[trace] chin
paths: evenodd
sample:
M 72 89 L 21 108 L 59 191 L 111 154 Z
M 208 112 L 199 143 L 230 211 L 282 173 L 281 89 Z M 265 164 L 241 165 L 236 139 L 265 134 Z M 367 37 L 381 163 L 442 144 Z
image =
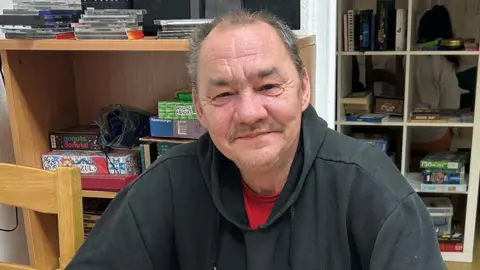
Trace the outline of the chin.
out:
M 255 169 L 259 169 L 272 167 L 276 165 L 280 160 L 278 152 L 256 150 L 249 153 L 244 151 L 239 151 L 235 161 L 238 167 L 242 168 Z

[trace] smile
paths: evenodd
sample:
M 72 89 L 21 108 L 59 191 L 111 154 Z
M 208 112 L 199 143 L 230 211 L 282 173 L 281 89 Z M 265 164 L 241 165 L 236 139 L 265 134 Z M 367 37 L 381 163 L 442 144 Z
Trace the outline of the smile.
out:
M 274 132 L 262 132 L 260 133 L 256 133 L 248 134 L 237 137 L 237 139 L 250 140 L 251 140 L 263 137 L 268 135 Z

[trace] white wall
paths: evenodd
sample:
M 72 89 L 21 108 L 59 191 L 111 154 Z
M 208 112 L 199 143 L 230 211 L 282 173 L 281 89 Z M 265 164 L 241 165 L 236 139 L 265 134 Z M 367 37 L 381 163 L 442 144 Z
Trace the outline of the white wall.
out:
M 12 232 L 6 232 L 0 231 L 0 261 L 6 261 L 26 264 L 28 261 L 28 250 L 26 244 L 25 234 L 22 213 L 20 208 L 18 213 L 19 221 L 18 229 Z M 8 116 L 8 112 L 4 84 L 0 76 L 0 162 L 11 163 L 15 163 L 10 126 L 10 122 Z M 16 226 L 15 208 L 4 205 L 0 205 L 0 229 L 11 229 Z
M 11 8 L 13 7 L 12 0 L 0 0 L 0 9 Z
M 19 224 L 17 229 L 13 232 L 4 232 L 0 231 L 0 261 L 6 261 L 25 264 L 28 264 L 28 251 L 26 243 L 25 235 L 22 212 L 19 208 L 18 217 L 19 215 Z M 10 130 L 10 124 L 8 116 L 8 110 L 6 101 L 4 84 L 0 76 L 0 162 L 14 163 L 14 158 L 12 140 Z M 4 205 L 0 205 L 0 229 L 10 229 L 14 227 L 16 222 L 15 215 L 15 208 Z M 12 0 L 0 0 L 0 9 L 8 8 L 12 8 Z
M 303 34 L 316 34 L 316 72 L 315 95 L 315 107 L 318 114 L 321 117 L 327 122 L 330 128 L 334 128 L 335 114 L 335 88 L 336 64 L 335 60 L 336 54 L 335 50 L 336 46 L 336 12 L 337 4 L 335 0 L 301 0 L 301 29 L 296 33 Z

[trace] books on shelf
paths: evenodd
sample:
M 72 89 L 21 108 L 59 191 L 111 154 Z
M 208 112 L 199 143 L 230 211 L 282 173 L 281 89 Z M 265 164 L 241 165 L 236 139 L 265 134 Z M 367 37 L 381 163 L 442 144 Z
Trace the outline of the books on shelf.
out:
M 469 155 L 465 152 L 450 152 L 444 151 L 442 152 L 434 153 L 426 155 L 425 157 L 421 159 L 420 164 L 420 168 L 424 169 L 437 170 L 451 170 L 455 171 L 460 170 L 464 167 L 468 160 Z
M 369 113 L 363 114 L 359 113 L 361 114 L 351 114 L 347 115 L 345 119 L 346 121 L 357 122 L 380 123 L 385 122 L 389 119 L 388 115 L 382 114 Z
M 356 139 L 364 142 L 369 143 L 377 147 L 386 153 L 389 149 L 390 143 L 390 139 L 388 135 L 384 134 L 380 134 L 360 133 L 355 133 L 351 135 L 351 136 Z
M 440 250 L 443 252 L 462 252 L 463 250 L 463 242 L 464 236 L 461 223 L 456 222 L 452 222 L 451 233 L 450 235 L 444 235 L 437 237 L 439 242 Z
M 479 51 L 479 43 L 473 38 L 462 38 L 442 39 L 440 38 L 435 40 L 423 43 L 418 44 L 414 46 L 414 50 L 427 51 Z
M 439 123 L 447 123 L 449 122 L 458 123 L 462 122 L 467 123 L 473 123 L 473 113 L 469 111 L 444 109 L 428 108 L 419 107 L 417 108 L 413 108 L 409 115 L 409 122 L 416 122 Z
M 361 92 L 354 92 L 349 94 L 342 99 L 342 102 L 345 113 L 348 114 L 369 113 L 372 112 L 373 101 L 373 97 L 372 92 L 368 91 L 363 91 Z
M 364 122 L 379 123 L 386 121 L 388 121 L 390 116 L 397 117 L 403 116 L 404 104 L 403 98 L 397 97 L 387 97 L 382 96 L 374 97 L 372 91 L 362 91 L 360 92 L 353 92 L 342 98 L 343 109 L 346 116 L 345 120 L 348 121 Z
M 439 152 L 427 155 L 420 160 L 420 167 L 422 170 L 422 183 L 420 187 L 420 192 L 443 193 L 467 193 L 467 178 L 465 175 L 465 167 L 468 161 L 469 154 L 465 152 Z
M 387 0 L 376 0 L 376 10 L 371 9 L 363 10 L 349 10 L 343 14 L 343 36 L 344 42 L 343 47 L 344 51 L 376 51 L 395 50 L 402 51 L 406 50 L 406 39 L 407 11 L 404 9 L 395 9 L 395 1 Z
M 396 133 L 385 133 L 354 133 L 350 136 L 356 139 L 373 145 L 383 151 L 392 161 L 396 166 L 400 166 L 397 162 L 397 155 L 398 149 L 396 149 L 395 141 Z

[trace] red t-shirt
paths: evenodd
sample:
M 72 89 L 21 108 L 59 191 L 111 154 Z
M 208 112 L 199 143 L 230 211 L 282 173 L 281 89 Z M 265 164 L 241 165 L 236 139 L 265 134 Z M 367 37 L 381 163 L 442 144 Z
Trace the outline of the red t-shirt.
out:
M 242 181 L 243 194 L 245 207 L 247 216 L 249 221 L 249 226 L 251 229 L 255 229 L 266 222 L 279 196 L 280 192 L 272 195 L 260 195 L 251 190 L 246 183 Z

